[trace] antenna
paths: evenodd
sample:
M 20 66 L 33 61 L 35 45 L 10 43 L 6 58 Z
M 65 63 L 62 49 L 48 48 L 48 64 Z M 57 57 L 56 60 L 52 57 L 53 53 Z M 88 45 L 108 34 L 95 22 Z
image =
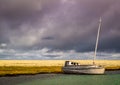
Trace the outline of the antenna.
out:
M 97 55 L 98 42 L 100 33 L 101 25 L 102 20 L 101 17 L 100 17 L 98 30 L 96 42 L 95 48 L 95 52 L 93 60 L 93 64 L 95 64 L 96 55 Z

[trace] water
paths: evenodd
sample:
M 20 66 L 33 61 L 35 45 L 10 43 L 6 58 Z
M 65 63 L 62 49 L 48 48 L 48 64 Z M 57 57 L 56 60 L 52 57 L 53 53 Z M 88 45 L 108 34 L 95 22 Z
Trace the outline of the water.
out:
M 19 84 L 17 85 L 120 85 L 120 74 L 112 74 L 98 75 L 69 75 L 65 74 L 65 75 L 50 77 L 52 78 L 41 79 L 37 79 L 30 81 Z

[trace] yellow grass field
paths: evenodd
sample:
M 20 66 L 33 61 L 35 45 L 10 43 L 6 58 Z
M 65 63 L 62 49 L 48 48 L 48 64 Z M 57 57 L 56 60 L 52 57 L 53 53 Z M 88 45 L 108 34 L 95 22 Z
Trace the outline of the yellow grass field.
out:
M 61 73 L 62 71 L 61 69 L 64 64 L 65 60 L 0 60 L 0 75 L 5 75 L 20 74 L 29 74 L 44 73 Z M 101 65 L 105 67 L 107 71 L 108 70 L 113 70 L 120 69 L 120 60 L 97 60 L 95 61 L 97 65 Z M 81 64 L 92 64 L 92 60 L 69 60 L 72 61 L 77 62 Z

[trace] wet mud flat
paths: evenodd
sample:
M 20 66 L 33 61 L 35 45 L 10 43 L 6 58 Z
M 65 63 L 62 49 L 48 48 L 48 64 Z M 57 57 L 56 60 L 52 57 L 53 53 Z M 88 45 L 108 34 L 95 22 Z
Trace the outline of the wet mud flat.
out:
M 120 74 L 120 70 L 112 70 L 110 71 L 105 71 L 106 76 L 107 75 L 112 74 Z
M 34 80 L 38 80 L 36 79 L 42 80 L 46 79 L 57 78 L 61 76 L 66 76 L 67 75 L 67 76 L 72 74 L 35 74 L 37 75 L 22 75 L 12 76 L 8 76 L 0 77 L 0 85 L 16 85 L 21 83 L 28 82 Z M 117 71 L 105 71 L 105 74 L 103 75 L 113 75 L 120 74 L 120 70 L 115 70 Z M 74 75 L 73 73 L 72 75 Z M 91 74 L 91 76 L 92 76 L 92 75 Z
M 35 75 L 20 75 L 12 76 L 8 76 L 0 77 L 0 85 L 17 85 L 17 84 L 25 82 L 34 80 L 39 79 L 53 78 L 56 77 L 64 75 L 62 74 L 37 74 Z

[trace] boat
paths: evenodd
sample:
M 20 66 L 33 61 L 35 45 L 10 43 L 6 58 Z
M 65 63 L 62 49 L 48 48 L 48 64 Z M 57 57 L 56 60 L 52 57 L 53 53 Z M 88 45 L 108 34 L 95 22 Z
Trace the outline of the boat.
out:
M 99 65 L 93 64 L 83 65 L 77 64 L 79 63 L 69 61 L 65 61 L 65 66 L 62 68 L 64 73 L 78 74 L 104 74 L 105 68 Z
M 100 65 L 96 65 L 95 62 L 97 52 L 98 44 L 99 37 L 101 26 L 101 19 L 100 17 L 98 30 L 96 42 L 94 55 L 93 59 L 93 63 L 91 64 L 85 65 L 81 65 L 80 63 L 68 61 L 65 61 L 65 64 L 62 68 L 63 72 L 65 73 L 78 74 L 104 74 L 105 70 L 105 68 L 104 67 Z

